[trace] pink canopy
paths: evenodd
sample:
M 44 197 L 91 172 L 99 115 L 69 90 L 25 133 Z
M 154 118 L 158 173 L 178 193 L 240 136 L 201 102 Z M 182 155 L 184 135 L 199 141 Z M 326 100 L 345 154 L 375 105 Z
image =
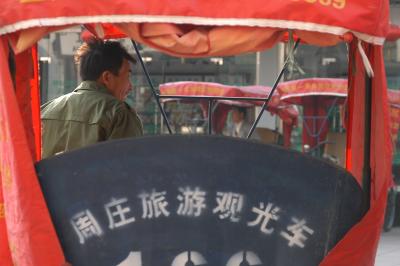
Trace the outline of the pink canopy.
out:
M 232 86 L 208 82 L 172 82 L 170 83 L 160 84 L 160 95 L 167 96 L 167 95 L 194 96 L 234 97 L 243 97 L 264 99 L 268 96 L 272 89 L 271 87 L 263 86 Z M 279 116 L 285 124 L 286 133 L 289 137 L 293 126 L 297 125 L 297 120 L 298 112 L 296 108 L 290 105 L 281 102 L 278 93 L 275 93 L 272 97 L 267 108 L 268 111 Z M 216 133 L 221 133 L 222 132 L 226 119 L 228 113 L 232 106 L 242 106 L 247 107 L 256 105 L 260 106 L 263 105 L 264 101 L 244 101 L 217 99 L 218 106 L 214 113 L 213 127 Z M 202 101 L 202 105 L 204 112 L 204 116 L 207 116 L 208 109 L 207 106 L 207 102 Z M 285 146 L 290 146 L 290 138 L 287 136 Z M 165 101 L 177 99 L 170 99 L 164 99 Z
M 397 142 L 397 138 L 400 125 L 400 90 L 388 90 L 388 95 L 390 106 L 390 131 L 392 139 L 392 142 L 395 143 Z
M 341 104 L 347 96 L 347 91 L 348 83 L 347 79 L 321 78 L 308 78 L 306 79 L 302 79 L 284 82 L 280 83 L 278 86 L 279 95 L 281 100 L 289 103 L 296 104 L 303 104 L 305 98 L 315 96 L 324 96 L 329 99 L 330 97 L 334 98 L 336 97 L 340 98 Z
M 390 27 L 389 31 L 386 38 L 388 42 L 389 41 L 395 41 L 400 38 L 400 27 L 399 25 L 391 24 Z
M 279 83 L 278 89 L 281 101 L 289 103 L 303 106 L 303 113 L 305 117 L 317 117 L 321 119 L 303 119 L 303 143 L 308 144 L 312 147 L 325 140 L 328 129 L 328 124 L 324 122 L 324 118 L 327 114 L 329 107 L 333 107 L 333 104 L 340 105 L 345 103 L 347 96 L 348 81 L 344 79 L 318 78 L 310 78 Z M 400 90 L 388 90 L 388 98 L 390 106 L 390 130 L 393 143 L 397 142 L 397 136 L 400 125 Z M 316 136 L 319 130 L 320 135 Z M 311 133 L 310 129 L 315 129 Z
M 303 144 L 307 144 L 311 148 L 318 148 L 320 144 L 324 144 L 329 129 L 328 116 L 329 112 L 334 105 L 344 104 L 347 94 L 347 80 L 343 79 L 315 78 L 310 78 L 284 82 L 278 85 L 278 90 L 282 101 L 303 106 L 303 132 L 302 136 L 303 140 Z

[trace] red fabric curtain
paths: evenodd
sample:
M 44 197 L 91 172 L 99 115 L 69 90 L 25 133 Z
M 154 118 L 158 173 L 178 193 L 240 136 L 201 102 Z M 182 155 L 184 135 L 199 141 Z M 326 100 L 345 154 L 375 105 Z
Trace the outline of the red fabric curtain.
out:
M 7 266 L 13 266 L 11 255 L 8 238 L 8 234 L 6 222 L 5 217 L 5 204 L 2 189 L 0 189 L 0 261 L 2 265 Z M 0 61 L 1 69 L 4 73 L 8 68 L 8 62 L 4 59 L 8 58 L 8 45 L 6 41 L 2 38 L 0 38 L 0 55 L 2 52 L 4 56 L 2 60 L 2 65 Z M 0 144 L 6 141 L 8 138 L 2 124 L 4 123 L 2 119 L 0 113 Z M 3 183 L 3 179 L 9 175 L 9 172 L 4 169 L 0 159 L 0 183 L 1 187 L 0 188 L 4 187 Z M 0 98 L 0 108 L 1 110 L 1 105 L 4 100 Z M 10 82 L 8 84 L 12 86 Z M 1 160 L 1 153 L 0 158 Z
M 30 49 L 18 54 L 15 59 L 16 65 L 16 94 L 18 103 L 26 133 L 28 143 L 32 156 L 35 160 L 39 160 L 41 155 L 40 114 L 40 102 L 38 78 L 37 50 L 35 45 Z
M 97 23 L 106 20 L 113 23 L 124 22 L 136 22 L 140 23 L 147 22 L 202 25 L 202 29 L 211 25 L 227 26 L 229 25 L 302 29 L 314 32 L 323 32 L 341 35 L 349 31 L 353 32 L 368 41 L 378 37 L 382 42 L 388 30 L 389 12 L 389 2 L 382 0 L 355 0 L 349 1 L 343 0 L 321 1 L 285 1 L 273 0 L 269 1 L 259 0 L 235 1 L 230 0 L 210 1 L 199 1 L 149 0 L 143 1 L 121 0 L 106 1 L 90 0 L 81 1 L 59 0 L 55 1 L 47 0 L 2 0 L 2 7 L 0 11 L 0 34 L 25 28 L 45 25 L 78 24 L 88 22 Z
M 0 206 L 5 210 L 1 212 L 0 221 L 0 234 L 4 232 L 4 225 L 6 225 L 8 244 L 4 242 L 6 238 L 1 238 L 0 254 L 6 259 L 0 261 L 1 265 L 35 266 L 39 265 L 60 266 L 64 261 L 62 251 L 42 194 L 35 171 L 32 156 L 24 126 L 24 119 L 31 119 L 31 113 L 19 109 L 18 98 L 25 101 L 25 97 L 16 96 L 8 68 L 7 42 L 0 38 L 0 169 L 3 201 Z M 27 91 L 25 80 L 17 86 L 17 92 L 20 85 Z M 10 249 L 13 265 L 9 260 L 6 249 Z M 30 55 L 23 58 L 27 62 L 32 62 Z M 31 77 L 31 72 L 21 72 L 27 75 L 28 81 Z
M 374 76 L 372 80 L 372 103 L 370 159 L 371 177 L 371 202 L 369 210 L 359 223 L 354 226 L 336 246 L 330 252 L 320 265 L 325 266 L 355 265 L 364 266 L 374 265 L 375 257 L 384 217 L 387 193 L 391 178 L 391 169 L 392 157 L 389 124 L 388 99 L 386 89 L 386 80 L 383 59 L 382 46 L 363 45 L 374 71 Z M 347 167 L 361 184 L 364 150 L 363 146 L 364 140 L 364 109 L 365 87 L 365 72 L 355 39 L 350 47 L 349 78 L 349 96 L 348 100 L 349 110 L 347 148 Z
M 40 105 L 41 103 L 40 98 L 40 94 L 39 77 L 38 50 L 36 44 L 32 49 L 32 57 L 33 73 L 33 77 L 30 81 L 31 111 L 32 109 L 32 124 L 34 135 L 34 142 L 35 151 L 34 157 L 37 161 L 41 159 L 41 128 Z

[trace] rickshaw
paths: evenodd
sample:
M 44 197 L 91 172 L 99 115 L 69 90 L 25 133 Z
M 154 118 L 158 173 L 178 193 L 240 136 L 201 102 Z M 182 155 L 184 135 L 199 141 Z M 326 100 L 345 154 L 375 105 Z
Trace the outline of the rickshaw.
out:
M 79 215 L 66 220 L 57 220 L 54 212 L 63 211 L 62 207 L 51 206 L 69 197 L 61 190 L 50 196 L 49 186 L 68 186 L 68 183 L 57 184 L 60 180 L 41 179 L 39 184 L 34 165 L 40 158 L 40 130 L 37 55 L 35 43 L 47 33 L 81 23 L 99 38 L 114 38 L 126 36 L 138 42 L 175 56 L 199 57 L 213 55 L 230 55 L 270 48 L 284 37 L 287 32 L 295 34 L 296 46 L 300 42 L 317 45 L 332 45 L 343 41 L 349 44 L 349 102 L 346 168 L 354 177 L 340 169 L 341 193 L 354 196 L 349 213 L 341 212 L 342 216 L 325 221 L 327 226 L 341 226 L 345 216 L 354 216 L 346 228 L 327 242 L 315 241 L 308 245 L 322 251 L 311 264 L 328 265 L 373 265 L 382 222 L 387 190 L 391 173 L 391 146 L 388 128 L 388 111 L 382 53 L 382 46 L 388 30 L 388 1 L 373 0 L 348 2 L 343 0 L 246 2 L 228 1 L 193 1 L 189 2 L 153 1 L 140 2 L 121 0 L 109 2 L 95 1 L 5 0 L 2 6 L 0 28 L 0 151 L 1 194 L 0 201 L 0 259 L 2 265 L 61 265 L 65 260 L 63 252 L 71 259 L 70 250 L 62 249 L 57 234 L 62 226 L 84 225 L 91 216 L 87 210 L 85 218 Z M 222 262 L 219 234 L 226 232 L 227 246 L 232 245 L 238 252 L 229 257 L 227 265 L 257 265 L 268 262 L 268 255 L 273 256 L 275 265 L 289 265 L 288 258 L 296 265 L 303 263 L 295 257 L 307 258 L 300 252 L 306 238 L 315 233 L 304 220 L 291 217 L 295 225 L 288 222 L 281 232 L 279 241 L 288 240 L 285 250 L 268 244 L 268 251 L 255 253 L 272 229 L 265 224 L 261 225 L 262 236 L 236 226 L 237 216 L 220 213 L 220 219 L 231 218 L 229 228 L 211 226 L 209 235 L 203 235 L 190 226 L 196 225 L 203 229 L 204 224 L 181 222 L 174 228 L 168 223 L 152 224 L 154 232 L 163 235 L 165 229 L 177 232 L 190 227 L 197 240 L 210 246 L 207 260 Z M 227 159 L 241 177 L 231 185 L 239 190 L 249 182 L 257 193 L 266 193 L 262 188 L 266 185 L 250 174 L 261 170 L 244 169 L 233 163 L 236 157 L 217 152 L 231 145 L 233 140 L 210 139 L 215 145 L 213 160 L 223 162 Z M 65 154 L 68 160 L 55 158 L 52 162 L 39 162 L 38 167 L 39 178 L 64 166 L 76 172 L 76 163 L 97 151 L 87 149 L 74 159 Z M 320 177 L 329 176 L 332 168 L 318 161 L 309 162 L 302 154 L 284 153 L 290 164 L 301 163 L 303 168 L 292 168 L 291 175 L 307 170 L 319 171 Z M 195 248 L 185 248 L 173 261 L 172 265 L 200 265 L 206 263 L 206 258 Z M 266 162 L 253 154 L 265 154 L 264 147 L 237 141 L 232 149 L 247 156 L 260 166 Z M 84 244 L 87 236 L 107 236 L 109 232 L 100 230 L 99 224 L 93 224 L 71 237 L 78 241 L 78 252 L 88 248 Z M 170 146 L 155 138 L 151 143 L 167 150 L 176 148 L 184 142 L 186 147 L 194 145 L 199 149 L 207 144 L 207 140 L 170 138 Z M 279 209 L 270 203 L 260 202 L 260 206 L 249 209 L 247 215 L 265 212 L 263 216 L 276 221 Z M 149 238 L 147 229 L 143 235 L 139 229 L 134 236 L 150 246 L 168 243 L 164 238 Z M 284 68 L 280 73 L 255 122 L 259 120 L 283 74 Z M 170 170 L 157 161 L 152 161 L 152 169 L 163 175 Z M 142 266 L 140 252 L 132 251 L 126 259 Z M 136 141 L 136 149 L 146 154 L 148 139 Z M 174 235 L 181 246 L 189 245 L 187 233 Z M 182 161 L 177 162 L 161 148 L 158 152 L 178 167 Z M 149 250 L 147 259 L 156 263 L 160 254 Z M 90 259 L 103 258 L 100 251 L 92 257 L 80 258 L 90 265 Z M 211 170 L 202 164 L 193 168 L 194 173 Z M 259 218 L 247 222 L 248 228 L 260 225 Z M 278 150 L 270 149 L 268 159 L 278 158 Z M 204 179 L 212 188 L 212 171 Z M 129 143 L 122 141 L 114 144 L 121 150 Z M 194 159 L 187 149 L 181 149 L 183 156 Z M 272 161 L 285 172 L 282 160 Z M 217 201 L 222 202 L 226 194 L 219 192 Z M 234 194 L 236 205 L 242 202 L 240 196 Z M 119 162 L 111 160 L 106 166 L 115 166 Z M 129 158 L 131 150 L 124 150 L 123 154 Z M 306 190 L 305 182 L 295 183 Z M 68 234 L 59 239 L 63 241 L 69 238 Z M 203 191 L 195 190 L 197 197 Z M 206 224 L 215 225 L 208 220 L 204 220 Z M 108 251 L 118 253 L 119 248 Z M 46 202 L 41 190 L 45 190 Z M 246 191 L 251 199 L 252 191 Z M 165 181 L 153 179 L 155 183 Z M 145 168 L 140 173 L 146 175 Z M 325 213 L 320 207 L 321 216 Z M 51 220 L 47 206 L 52 214 Z M 100 245 L 109 243 L 100 241 Z
M 281 83 L 278 87 L 281 97 L 281 101 L 289 103 L 299 105 L 303 107 L 303 121 L 302 144 L 309 148 L 309 152 L 314 153 L 318 156 L 322 157 L 324 151 L 323 148 L 327 141 L 329 126 L 328 118 L 336 106 L 343 105 L 347 96 L 347 80 L 341 79 L 317 78 L 309 78 L 305 79 L 295 80 Z
M 392 227 L 396 224 L 398 214 L 400 210 L 399 199 L 399 191 L 398 178 L 395 174 L 396 170 L 393 170 L 393 178 L 393 182 L 389 189 L 387 202 L 385 214 L 385 218 L 383 227 L 385 231 L 390 231 Z M 390 130 L 392 142 L 394 147 L 398 146 L 397 145 L 397 139 L 399 130 L 400 116 L 400 94 L 398 90 L 394 90 L 388 89 L 389 106 L 390 114 Z M 393 169 L 398 167 L 393 163 Z
M 191 103 L 195 102 L 200 103 L 204 118 L 207 118 L 208 133 L 222 134 L 227 120 L 228 114 L 233 107 L 243 107 L 262 106 L 264 97 L 270 93 L 272 88 L 267 86 L 235 86 L 209 82 L 171 82 L 159 85 L 160 94 L 159 97 L 166 103 L 173 101 L 181 101 L 184 103 Z M 291 105 L 283 103 L 281 100 L 277 90 L 267 109 L 271 114 L 278 115 L 283 122 L 283 146 L 290 147 L 290 137 L 293 127 L 297 125 L 298 109 Z M 278 143 L 277 137 L 265 137 L 263 142 Z

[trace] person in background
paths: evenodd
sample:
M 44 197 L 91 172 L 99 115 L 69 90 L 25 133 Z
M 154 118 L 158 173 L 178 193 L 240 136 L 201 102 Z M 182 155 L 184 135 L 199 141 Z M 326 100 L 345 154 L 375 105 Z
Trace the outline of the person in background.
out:
M 246 120 L 247 110 L 245 107 L 233 107 L 231 111 L 232 119 L 233 123 L 229 129 L 228 130 L 228 135 L 234 137 L 246 138 L 249 132 L 251 127 Z
M 131 70 L 131 64 L 135 63 L 135 59 L 117 42 L 92 39 L 76 50 L 75 61 L 79 66 L 82 83 L 72 92 L 44 104 L 41 108 L 42 130 L 42 157 L 44 158 L 107 140 L 141 136 L 143 132 L 142 123 L 135 110 L 124 102 L 128 94 L 132 89 L 130 78 Z

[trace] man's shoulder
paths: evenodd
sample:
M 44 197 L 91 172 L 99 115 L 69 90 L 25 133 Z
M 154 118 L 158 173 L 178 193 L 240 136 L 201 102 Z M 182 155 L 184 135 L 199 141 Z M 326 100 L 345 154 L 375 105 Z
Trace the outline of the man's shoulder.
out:
M 66 106 L 65 105 L 70 97 L 71 92 L 67 94 L 63 95 L 56 98 L 47 102 L 41 106 L 41 113 L 42 117 L 45 117 L 52 114 L 52 113 L 56 112 L 64 106 Z

